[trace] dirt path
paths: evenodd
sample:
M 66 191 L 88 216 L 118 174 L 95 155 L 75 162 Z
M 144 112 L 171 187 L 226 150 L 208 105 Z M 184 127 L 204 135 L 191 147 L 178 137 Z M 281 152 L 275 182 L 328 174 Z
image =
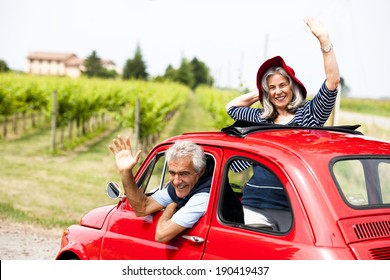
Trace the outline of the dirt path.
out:
M 390 130 L 390 119 L 385 117 L 376 116 L 372 115 L 355 113 L 351 112 L 340 112 L 340 118 L 345 121 L 352 122 L 350 123 L 357 122 L 361 122 L 367 125 L 376 126 L 381 127 L 385 129 Z

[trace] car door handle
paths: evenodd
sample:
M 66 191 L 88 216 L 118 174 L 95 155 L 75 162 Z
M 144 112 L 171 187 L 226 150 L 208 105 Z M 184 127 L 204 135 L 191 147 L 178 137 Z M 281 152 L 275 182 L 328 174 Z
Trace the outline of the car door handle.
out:
M 200 237 L 196 236 L 182 235 L 183 238 L 191 241 L 195 243 L 203 243 L 204 241 L 204 239 Z

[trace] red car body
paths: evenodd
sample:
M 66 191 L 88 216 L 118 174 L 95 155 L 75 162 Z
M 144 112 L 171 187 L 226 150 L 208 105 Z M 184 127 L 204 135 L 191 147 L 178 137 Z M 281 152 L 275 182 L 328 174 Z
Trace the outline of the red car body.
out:
M 206 153 L 214 162 L 214 170 L 209 205 L 206 213 L 195 225 L 167 243 L 159 243 L 154 240 L 156 224 L 162 212 L 144 217 L 136 217 L 125 196 L 121 198 L 117 205 L 104 206 L 91 211 L 82 218 L 79 225 L 72 225 L 64 231 L 61 247 L 56 259 L 205 259 L 237 259 L 241 260 L 254 259 L 280 260 L 291 259 L 340 259 L 344 260 L 365 259 L 390 259 L 390 179 L 385 175 L 390 169 L 390 143 L 361 135 L 353 130 L 349 131 L 331 128 L 272 127 L 252 126 L 246 125 L 242 127 L 235 126 L 220 132 L 205 132 L 185 134 L 168 139 L 155 147 L 144 161 L 136 174 L 136 180 L 141 188 L 150 179 L 147 175 L 156 158 L 172 145 L 175 140 L 190 140 L 202 146 Z M 275 174 L 283 184 L 291 206 L 291 225 L 287 231 L 277 232 L 264 228 L 255 228 L 225 218 L 223 213 L 224 205 L 226 201 L 222 199 L 229 171 L 229 163 L 237 159 L 247 159 L 260 164 Z M 343 193 L 343 185 L 349 190 L 349 184 L 355 184 L 347 179 L 352 170 L 344 169 L 344 182 L 339 181 L 335 166 L 347 164 L 352 160 L 354 165 L 362 159 L 364 168 L 356 174 L 363 174 L 356 184 L 367 186 L 361 198 L 361 191 L 351 190 L 352 194 Z M 370 185 L 378 184 L 378 175 L 374 171 L 379 168 L 381 194 L 374 196 L 370 194 Z M 377 168 L 369 169 L 372 159 L 379 163 Z M 242 190 L 240 186 L 234 191 L 239 200 Z M 359 176 L 352 175 L 351 180 L 357 180 Z M 145 192 L 150 188 L 146 185 Z

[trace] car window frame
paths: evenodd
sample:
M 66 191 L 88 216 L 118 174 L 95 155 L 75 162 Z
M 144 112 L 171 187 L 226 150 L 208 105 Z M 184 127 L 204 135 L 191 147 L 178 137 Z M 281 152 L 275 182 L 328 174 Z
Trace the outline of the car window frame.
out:
M 390 164 L 390 159 L 388 156 L 376 155 L 346 155 L 344 156 L 339 156 L 334 158 L 329 161 L 329 171 L 331 175 L 333 181 L 337 189 L 338 193 L 346 205 L 350 208 L 356 210 L 380 209 L 390 208 L 390 203 L 382 204 L 355 205 L 350 203 L 343 190 L 343 188 L 340 184 L 334 171 L 334 166 L 337 162 L 349 160 L 362 160 L 373 159 L 378 160 L 377 168 L 379 165 L 379 161 L 387 160 Z M 367 171 L 365 170 L 363 164 L 362 166 L 364 174 L 364 180 L 366 188 L 365 190 L 367 191 L 367 182 L 366 175 Z M 378 171 L 378 167 L 376 170 Z
M 168 146 L 166 150 L 158 151 L 152 155 L 152 157 L 148 162 L 146 166 L 138 171 L 137 174 L 138 176 L 138 172 L 140 173 L 138 177 L 137 175 L 137 179 L 136 183 L 138 188 L 142 190 L 142 192 L 146 195 L 151 195 L 156 191 L 163 188 L 164 184 L 162 183 L 165 181 L 166 175 L 166 161 L 165 157 L 166 151 L 168 148 Z M 163 169 L 159 175 L 160 176 L 159 181 L 158 179 L 159 183 L 155 188 L 152 189 L 155 191 L 147 192 L 146 191 L 149 186 L 151 177 L 157 174 L 154 174 L 155 168 L 156 168 L 156 164 L 162 159 L 160 158 L 164 158 Z M 150 172 L 148 171 L 151 170 Z
M 218 196 L 217 209 L 217 213 L 219 222 L 224 225 L 248 230 L 252 232 L 257 232 L 264 233 L 268 234 L 272 236 L 281 236 L 287 235 L 291 231 L 294 226 L 295 222 L 294 217 L 294 212 L 293 205 L 291 201 L 289 192 L 287 191 L 286 182 L 290 183 L 290 180 L 283 170 L 274 162 L 268 158 L 248 153 L 236 153 L 239 155 L 234 155 L 227 158 L 221 171 L 222 176 L 220 188 Z M 285 231 L 275 231 L 267 229 L 262 228 L 258 228 L 251 226 L 239 223 L 228 221 L 223 218 L 222 213 L 224 191 L 227 180 L 229 173 L 231 163 L 236 160 L 244 160 L 253 162 L 258 164 L 266 169 L 276 176 L 283 186 L 291 209 L 291 224 L 289 230 Z M 284 174 L 282 181 L 280 174 Z M 244 186 L 241 186 L 243 190 Z M 277 170 L 279 172 L 274 172 Z

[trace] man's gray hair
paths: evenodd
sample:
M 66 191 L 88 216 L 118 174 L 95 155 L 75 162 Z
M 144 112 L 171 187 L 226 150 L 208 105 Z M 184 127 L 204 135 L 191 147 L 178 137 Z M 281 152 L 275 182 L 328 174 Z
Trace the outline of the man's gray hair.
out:
M 192 158 L 193 165 L 195 172 L 199 174 L 205 169 L 206 163 L 206 158 L 205 154 L 203 150 L 200 146 L 196 144 L 191 141 L 183 140 L 178 140 L 167 150 L 166 155 L 166 159 L 168 163 L 172 159 L 177 159 L 186 157 L 191 156 Z

